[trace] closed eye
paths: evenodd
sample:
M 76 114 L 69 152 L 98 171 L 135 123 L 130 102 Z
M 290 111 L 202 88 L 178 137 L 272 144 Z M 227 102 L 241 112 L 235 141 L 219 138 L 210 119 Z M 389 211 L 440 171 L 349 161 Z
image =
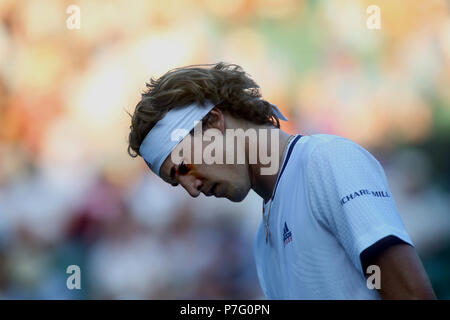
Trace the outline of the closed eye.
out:
M 184 175 L 188 173 L 190 170 L 190 168 L 183 163 L 185 162 L 182 162 L 179 167 L 178 170 L 179 168 L 179 173 L 180 175 Z
M 176 174 L 183 175 L 187 174 L 190 170 L 190 169 L 183 161 L 178 167 L 174 166 L 171 169 L 170 173 L 170 177 L 172 181 L 175 180 L 175 176 Z M 178 186 L 178 183 L 174 182 L 175 183 L 171 183 L 172 186 Z

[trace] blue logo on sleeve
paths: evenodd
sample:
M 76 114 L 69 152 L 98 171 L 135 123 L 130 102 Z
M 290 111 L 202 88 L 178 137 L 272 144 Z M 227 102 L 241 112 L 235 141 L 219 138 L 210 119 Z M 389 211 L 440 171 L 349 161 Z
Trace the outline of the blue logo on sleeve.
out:
M 286 223 L 285 221 L 283 232 L 283 236 L 284 246 L 285 246 L 292 241 L 292 233 L 288 228 Z

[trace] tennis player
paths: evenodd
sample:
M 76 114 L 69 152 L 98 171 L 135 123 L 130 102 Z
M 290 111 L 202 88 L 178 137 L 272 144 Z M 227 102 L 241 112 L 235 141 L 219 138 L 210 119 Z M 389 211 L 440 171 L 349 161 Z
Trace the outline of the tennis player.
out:
M 339 136 L 325 134 L 291 135 L 280 129 L 280 120 L 287 120 L 277 107 L 261 98 L 258 85 L 237 65 L 220 63 L 215 65 L 199 65 L 173 69 L 157 79 L 152 78 L 133 113 L 128 152 L 134 157 L 141 155 L 152 171 L 169 184 L 183 186 L 191 196 L 196 197 L 203 192 L 206 196 L 225 197 L 232 201 L 242 201 L 252 188 L 263 200 L 262 221 L 255 237 L 254 250 L 259 282 L 267 299 L 434 299 L 435 295 L 414 246 L 401 220 L 381 165 L 369 152 L 355 142 Z M 205 138 L 206 132 L 211 131 L 216 134 L 214 139 L 222 149 L 214 152 L 215 160 L 221 160 L 231 153 L 233 161 L 193 161 L 191 155 L 199 150 L 202 156 L 213 139 Z M 240 142 L 227 132 L 264 132 L 263 134 L 245 136 Z M 254 154 L 255 146 L 267 146 L 267 157 L 261 157 L 265 152 Z M 236 161 L 234 155 L 240 152 L 244 154 L 244 162 Z M 195 146 L 196 138 L 200 137 L 200 147 Z M 199 136 L 195 132 L 199 125 L 202 130 Z

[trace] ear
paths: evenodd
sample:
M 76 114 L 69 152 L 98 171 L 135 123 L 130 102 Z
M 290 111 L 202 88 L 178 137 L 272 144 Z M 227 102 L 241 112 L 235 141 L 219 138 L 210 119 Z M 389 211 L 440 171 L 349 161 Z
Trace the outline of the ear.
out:
M 222 132 L 223 135 L 225 132 L 225 118 L 224 114 L 219 108 L 215 107 L 210 111 L 211 112 L 207 115 L 209 116 L 206 126 L 208 129 L 211 128 L 215 128 Z

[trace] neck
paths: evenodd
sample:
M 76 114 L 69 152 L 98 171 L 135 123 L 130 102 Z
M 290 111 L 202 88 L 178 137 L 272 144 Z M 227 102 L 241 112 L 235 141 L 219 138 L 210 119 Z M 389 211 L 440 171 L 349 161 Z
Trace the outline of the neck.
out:
M 272 144 L 271 127 L 266 127 L 269 128 L 267 138 L 268 142 L 267 145 L 268 147 L 267 156 L 272 159 L 271 155 L 279 155 L 273 160 L 278 163 L 271 163 L 263 165 L 258 151 L 258 160 L 256 164 L 249 164 L 249 173 L 252 189 L 267 202 L 271 197 L 274 190 L 277 179 L 281 169 L 283 159 L 284 159 L 288 141 L 291 135 L 277 128 L 278 134 L 278 138 Z M 266 168 L 269 166 L 275 167 L 273 174 L 263 174 L 261 171 L 262 168 Z

